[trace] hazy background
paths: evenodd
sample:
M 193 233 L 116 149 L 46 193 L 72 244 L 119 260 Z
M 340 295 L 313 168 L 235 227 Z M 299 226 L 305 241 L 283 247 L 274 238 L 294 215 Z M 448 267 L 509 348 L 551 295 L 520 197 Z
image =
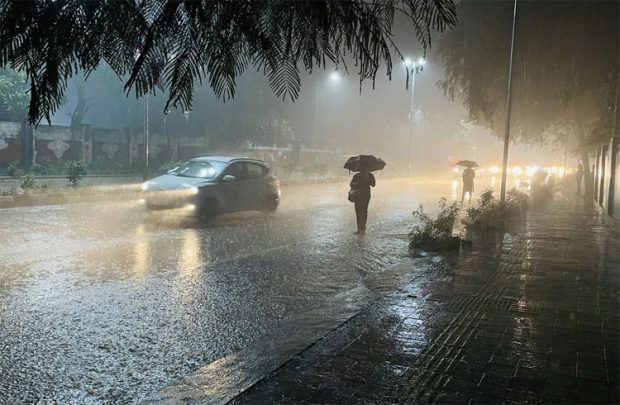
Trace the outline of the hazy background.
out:
M 172 108 L 168 115 L 164 116 L 165 93 L 149 97 L 149 131 L 153 134 L 177 134 L 208 138 L 212 148 L 232 148 L 245 144 L 290 146 L 292 142 L 299 141 L 304 146 L 325 149 L 342 150 L 343 154 L 371 153 L 382 157 L 394 167 L 406 168 L 409 141 L 408 116 L 410 107 L 411 87 L 407 88 L 405 65 L 395 55 L 391 81 L 385 74 L 385 67 L 381 68 L 374 83 L 365 80 L 361 88 L 354 64 L 349 64 L 349 75 L 340 67 L 338 80 L 332 77 L 333 65 L 302 76 L 302 89 L 299 99 L 294 101 L 275 98 L 262 73 L 249 70 L 239 79 L 235 99 L 224 102 L 217 99 L 207 85 L 197 87 L 192 111 L 188 113 Z M 477 160 L 484 166 L 501 163 L 502 142 L 488 130 L 470 123 L 465 109 L 460 103 L 448 100 L 436 84 L 443 78 L 443 68 L 434 50 L 441 36 L 437 35 L 433 43 L 434 47 L 428 51 L 424 68 L 415 77 L 413 141 L 413 172 L 422 173 L 450 170 L 450 162 L 461 159 Z M 105 128 L 144 127 L 145 98 L 137 100 L 133 94 L 125 98 L 121 82 L 110 69 L 105 66 L 93 73 L 85 83 L 80 77 L 70 81 L 66 94 L 66 101 L 53 116 L 52 124 L 69 125 L 79 95 L 89 108 L 84 116 L 83 123 Z M 562 165 L 565 148 L 558 149 L 512 145 L 510 154 L 511 164 Z M 396 42 L 405 57 L 416 59 L 424 55 L 413 34 L 400 23 L 396 27 Z M 318 94 L 318 131 L 315 130 Z M 577 161 L 569 155 L 569 167 Z

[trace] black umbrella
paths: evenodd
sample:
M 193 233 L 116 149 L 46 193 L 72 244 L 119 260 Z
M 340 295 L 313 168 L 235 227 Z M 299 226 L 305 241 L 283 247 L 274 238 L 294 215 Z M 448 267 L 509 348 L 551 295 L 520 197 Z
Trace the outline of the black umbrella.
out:
M 474 167 L 479 167 L 478 163 L 474 161 L 466 160 L 461 160 L 457 162 L 456 165 L 460 166 L 469 167 L 469 168 Z
M 386 164 L 383 160 L 372 155 L 358 155 L 350 158 L 344 163 L 344 168 L 358 173 L 363 166 L 370 172 L 378 170 L 382 170 Z

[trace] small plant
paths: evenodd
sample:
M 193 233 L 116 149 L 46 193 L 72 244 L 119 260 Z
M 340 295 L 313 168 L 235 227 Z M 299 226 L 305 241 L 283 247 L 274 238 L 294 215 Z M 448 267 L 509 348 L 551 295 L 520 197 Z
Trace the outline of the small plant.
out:
M 519 216 L 528 209 L 529 202 L 529 198 L 527 194 L 516 189 L 511 189 L 506 195 L 506 202 L 503 204 L 493 196 L 493 190 L 489 188 L 482 192 L 476 206 L 468 209 L 465 218 L 463 218 L 462 223 L 467 226 L 483 230 L 496 229 L 504 229 L 512 219 Z
M 506 197 L 506 205 L 511 214 L 519 214 L 524 212 L 528 210 L 529 204 L 529 198 L 528 194 L 515 188 L 513 188 L 507 192 Z
M 458 249 L 463 241 L 460 237 L 453 235 L 454 229 L 458 216 L 459 207 L 456 202 L 449 204 L 445 198 L 441 198 L 438 204 L 440 211 L 436 218 L 432 219 L 424 210 L 420 204 L 419 208 L 412 213 L 415 219 L 419 221 L 421 225 L 416 225 L 409 234 L 409 249 L 412 253 L 418 250 L 435 251 L 446 251 Z
M 31 170 L 34 174 L 38 176 L 42 176 L 47 174 L 47 167 L 39 164 L 34 164 L 31 169 Z
M 17 162 L 13 162 L 7 166 L 6 171 L 7 175 L 12 177 L 16 177 L 18 175 L 19 171 L 19 163 Z
M 36 179 L 34 175 L 30 174 L 25 174 L 27 175 L 20 176 L 19 181 L 20 179 L 20 187 L 24 190 L 29 190 L 34 188 L 36 184 Z
M 83 177 L 86 173 L 86 166 L 84 162 L 78 161 L 67 161 L 65 166 L 67 173 L 67 178 L 71 186 L 78 187 L 79 183 Z

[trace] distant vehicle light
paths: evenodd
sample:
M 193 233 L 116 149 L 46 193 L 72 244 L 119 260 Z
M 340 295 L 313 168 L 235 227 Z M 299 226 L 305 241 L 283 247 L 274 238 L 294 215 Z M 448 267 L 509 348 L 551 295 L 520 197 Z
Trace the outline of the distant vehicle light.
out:
M 490 167 L 489 170 L 492 174 L 496 174 L 500 171 L 499 170 L 498 166 L 494 165 Z
M 146 191 L 148 190 L 149 182 L 144 182 L 143 184 L 142 182 L 141 189 L 142 191 Z
M 459 171 L 460 170 L 456 167 L 454 167 L 453 170 L 453 172 L 458 173 Z
M 190 211 L 192 211 L 196 209 L 196 206 L 193 204 L 189 204 L 185 206 L 186 209 Z
M 560 167 L 558 173 L 560 177 L 563 177 L 565 174 L 565 169 L 564 167 Z
M 537 167 L 533 166 L 526 166 L 525 169 L 525 175 L 528 177 L 532 177 L 537 170 Z
M 512 172 L 514 175 L 518 177 L 522 175 L 523 173 L 523 168 L 519 166 L 515 166 L 514 168 L 513 166 Z

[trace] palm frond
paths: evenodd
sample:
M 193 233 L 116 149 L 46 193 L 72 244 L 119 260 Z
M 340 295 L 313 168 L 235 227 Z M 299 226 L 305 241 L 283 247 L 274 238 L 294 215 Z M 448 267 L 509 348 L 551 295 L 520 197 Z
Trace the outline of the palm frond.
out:
M 265 73 L 276 96 L 295 100 L 300 94 L 302 69 L 311 73 L 315 67 L 324 67 L 326 63 L 345 66 L 345 58 L 353 58 L 360 80 L 374 80 L 380 67 L 384 64 L 388 77 L 392 70 L 392 56 L 403 59 L 393 40 L 392 28 L 396 12 L 405 15 L 413 26 L 418 40 L 425 49 L 431 45 L 432 30 L 442 31 L 456 23 L 454 0 L 236 0 L 102 0 L 98 1 L 68 0 L 0 0 L 0 67 L 11 67 L 25 72 L 31 85 L 30 122 L 37 123 L 57 109 L 64 95 L 67 80 L 81 70 L 87 75 L 102 63 L 108 64 L 119 77 L 128 77 L 124 87 L 127 92 L 133 90 L 138 97 L 164 87 L 169 93 L 168 105 L 191 109 L 195 84 L 207 80 L 217 96 L 223 99 L 234 97 L 237 79 L 249 65 Z

